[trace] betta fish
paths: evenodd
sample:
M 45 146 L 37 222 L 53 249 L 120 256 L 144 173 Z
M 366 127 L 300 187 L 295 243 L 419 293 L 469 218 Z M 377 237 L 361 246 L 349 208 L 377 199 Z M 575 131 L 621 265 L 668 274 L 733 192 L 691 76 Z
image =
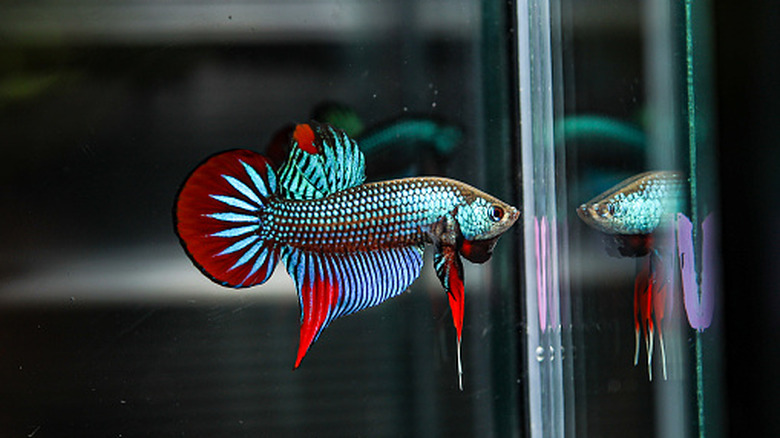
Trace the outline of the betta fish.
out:
M 685 179 L 681 173 L 673 171 L 652 171 L 639 174 L 625 180 L 579 207 L 576 212 L 584 222 L 607 235 L 607 251 L 614 256 L 614 249 L 622 257 L 643 257 L 649 255 L 641 265 L 635 281 L 634 292 L 635 355 L 634 364 L 638 364 L 640 331 L 645 339 L 649 377 L 652 381 L 652 361 L 654 333 L 657 329 L 660 345 L 663 373 L 666 379 L 666 358 L 661 324 L 667 309 L 667 300 L 671 270 L 658 248 L 662 246 L 672 246 L 667 242 L 659 242 L 655 235 L 659 234 L 668 240 L 670 233 L 656 233 L 659 228 L 673 221 L 674 215 L 681 208 Z
M 330 323 L 336 319 L 379 304 L 404 292 L 421 273 L 424 245 L 433 244 L 435 270 L 448 295 L 457 337 L 459 386 L 463 389 L 460 349 L 464 309 L 463 269 L 460 255 L 475 263 L 483 263 L 489 259 L 498 238 L 512 226 L 519 216 L 518 209 L 460 181 L 437 177 L 417 177 L 364 184 L 364 157 L 357 144 L 342 131 L 329 125 L 313 123 L 297 125 L 293 130 L 288 160 L 276 173 L 267 158 L 249 150 L 231 150 L 214 155 L 195 168 L 183 184 L 176 199 L 174 215 L 176 232 L 186 253 L 205 276 L 224 287 L 241 288 L 264 284 L 280 260 L 295 283 L 301 315 L 299 345 L 294 368 L 298 367 L 312 345 Z

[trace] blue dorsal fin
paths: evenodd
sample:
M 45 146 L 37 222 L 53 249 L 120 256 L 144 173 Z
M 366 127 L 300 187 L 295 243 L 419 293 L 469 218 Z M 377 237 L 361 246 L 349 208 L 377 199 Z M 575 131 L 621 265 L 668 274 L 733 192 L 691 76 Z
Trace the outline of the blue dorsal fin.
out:
M 289 157 L 280 171 L 279 183 L 281 195 L 286 198 L 299 200 L 318 199 L 333 193 L 362 184 L 365 179 L 365 165 L 364 158 L 355 141 L 351 139 L 341 130 L 328 125 L 313 122 L 309 124 L 298 124 L 293 132 Z
M 346 254 L 325 255 L 286 247 L 282 250 L 282 257 L 290 275 L 296 284 L 301 312 L 300 342 L 295 367 L 298 367 L 312 344 L 317 340 L 321 333 L 333 320 L 379 304 L 390 298 L 403 293 L 419 275 L 423 262 L 423 246 L 408 247 Z

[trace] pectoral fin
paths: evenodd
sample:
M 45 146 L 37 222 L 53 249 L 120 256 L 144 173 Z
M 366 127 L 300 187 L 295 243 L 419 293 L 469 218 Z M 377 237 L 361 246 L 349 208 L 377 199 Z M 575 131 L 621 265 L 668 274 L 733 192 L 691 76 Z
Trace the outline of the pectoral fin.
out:
M 448 295 L 450 307 L 457 336 L 457 344 L 459 387 L 463 390 L 462 379 L 461 336 L 463 323 L 464 309 L 464 298 L 463 265 L 455 247 L 448 245 L 439 245 L 434 256 L 434 263 L 437 275 Z

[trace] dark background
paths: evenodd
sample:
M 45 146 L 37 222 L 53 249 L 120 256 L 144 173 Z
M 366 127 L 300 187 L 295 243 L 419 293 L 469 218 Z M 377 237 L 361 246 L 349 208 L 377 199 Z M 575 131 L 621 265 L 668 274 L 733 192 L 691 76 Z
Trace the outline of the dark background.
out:
M 780 383 L 778 368 L 780 361 L 780 295 L 776 292 L 780 281 L 780 208 L 777 203 L 780 186 L 780 149 L 778 142 L 778 130 L 780 91 L 780 32 L 776 24 L 780 18 L 780 4 L 770 1 L 746 2 L 723 1 L 714 3 L 717 56 L 717 99 L 719 126 L 723 217 L 723 248 L 725 301 L 724 305 L 728 419 L 729 435 L 779 436 L 780 426 L 778 415 Z

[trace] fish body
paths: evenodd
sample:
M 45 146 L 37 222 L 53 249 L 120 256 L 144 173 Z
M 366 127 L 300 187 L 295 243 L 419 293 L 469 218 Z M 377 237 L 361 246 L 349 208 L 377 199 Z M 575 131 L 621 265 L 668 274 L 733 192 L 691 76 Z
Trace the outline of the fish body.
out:
M 625 180 L 580 206 L 576 211 L 581 219 L 589 225 L 607 234 L 636 235 L 652 233 L 666 218 L 670 218 L 681 206 L 684 189 L 685 179 L 682 173 L 674 171 L 652 171 L 639 174 Z
M 487 240 L 495 235 L 495 227 L 488 210 L 501 209 L 496 215 L 503 218 L 505 208 L 500 201 L 461 182 L 445 178 L 431 177 L 415 177 L 360 185 L 335 193 L 324 198 L 312 200 L 290 200 L 278 197 L 271 200 L 267 208 L 260 240 L 273 241 L 295 249 L 333 254 L 339 254 L 401 248 L 433 242 L 434 236 L 432 226 L 448 214 L 453 214 L 460 226 L 460 231 L 465 240 Z
M 496 241 L 519 217 L 517 209 L 464 183 L 452 179 L 433 177 L 408 178 L 364 184 L 364 159 L 356 143 L 343 132 L 328 125 L 312 123 L 296 126 L 291 137 L 290 155 L 277 175 L 268 159 L 251 151 L 235 150 L 215 155 L 196 168 L 184 183 L 178 195 L 174 214 L 177 233 L 186 252 L 198 268 L 210 279 L 224 286 L 238 288 L 263 284 L 270 276 L 280 260 L 296 284 L 301 312 L 301 332 L 296 368 L 325 328 L 335 319 L 378 304 L 405 291 L 420 274 L 424 244 L 434 244 L 434 264 L 438 275 L 448 294 L 460 350 L 464 295 L 461 255 L 471 261 L 481 263 L 489 259 Z

